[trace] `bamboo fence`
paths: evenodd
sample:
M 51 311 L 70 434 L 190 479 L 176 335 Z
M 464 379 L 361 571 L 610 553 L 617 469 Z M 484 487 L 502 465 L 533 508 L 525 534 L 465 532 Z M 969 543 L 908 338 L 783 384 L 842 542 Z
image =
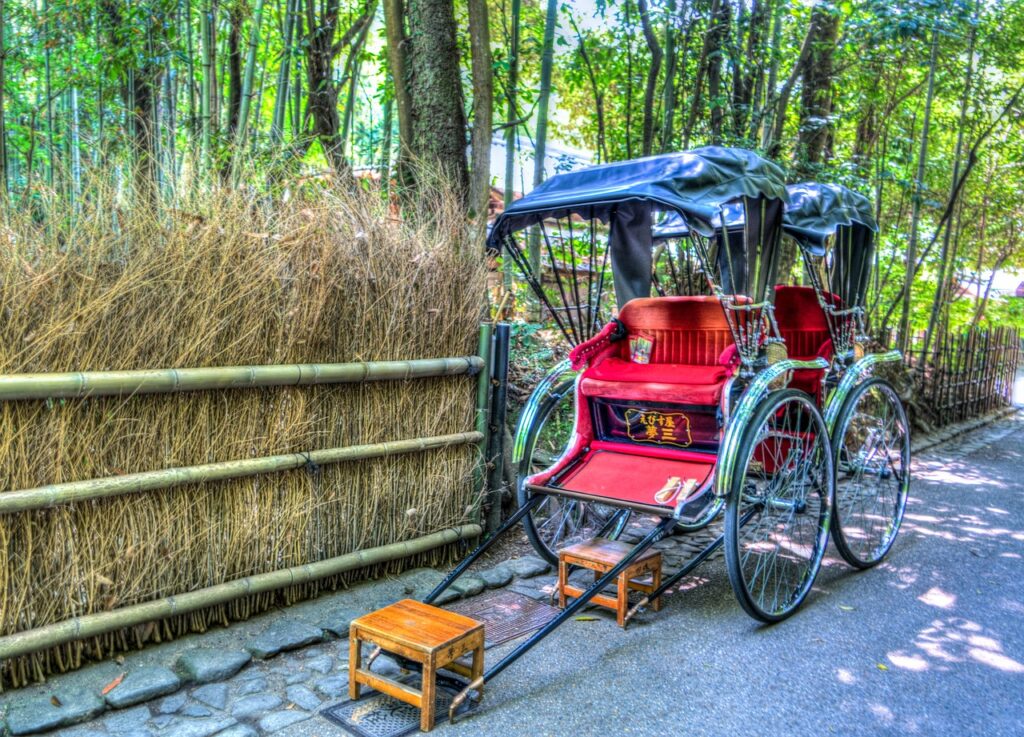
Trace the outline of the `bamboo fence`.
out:
M 374 576 L 450 560 L 455 552 L 444 529 L 475 535 L 480 416 L 476 406 L 478 331 L 484 287 L 484 261 L 468 242 L 459 204 L 442 199 L 424 209 L 428 222 L 394 221 L 380 196 L 295 188 L 285 202 L 253 201 L 240 192 L 224 192 L 172 214 L 128 207 L 100 190 L 72 209 L 7 213 L 0 230 L 0 484 L 0 641 L 11 656 L 0 662 L 0 687 L 19 686 L 133 648 L 217 626 Z M 185 595 L 198 606 L 185 611 L 160 604 Z M 368 551 L 407 551 L 405 558 Z
M 915 375 L 915 403 L 919 412 L 925 413 L 929 426 L 939 427 L 978 417 L 1011 404 L 1016 373 L 1021 363 L 1021 336 L 1015 328 L 996 327 L 988 330 L 974 329 L 948 335 L 937 347 L 929 350 L 932 355 L 923 358 L 919 346 L 923 345 L 923 334 L 915 338 L 910 350 L 910 363 Z

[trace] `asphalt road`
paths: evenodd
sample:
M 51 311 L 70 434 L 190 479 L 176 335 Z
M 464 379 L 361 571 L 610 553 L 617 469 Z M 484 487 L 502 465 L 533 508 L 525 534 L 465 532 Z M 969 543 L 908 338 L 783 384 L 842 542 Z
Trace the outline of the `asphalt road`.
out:
M 810 599 L 792 619 L 770 628 L 750 620 L 734 601 L 721 559 L 710 563 L 657 613 L 646 614 L 622 632 L 609 617 L 570 622 L 488 685 L 482 710 L 455 725 L 441 724 L 435 733 L 454 736 L 581 735 L 1024 735 L 1024 414 L 1015 415 L 976 433 L 931 450 L 914 459 L 914 477 L 903 530 L 888 560 L 873 570 L 858 573 L 845 566 L 832 548 Z M 344 734 L 317 716 L 279 733 L 288 737 L 332 737 Z M 491 663 L 500 652 L 487 651 Z

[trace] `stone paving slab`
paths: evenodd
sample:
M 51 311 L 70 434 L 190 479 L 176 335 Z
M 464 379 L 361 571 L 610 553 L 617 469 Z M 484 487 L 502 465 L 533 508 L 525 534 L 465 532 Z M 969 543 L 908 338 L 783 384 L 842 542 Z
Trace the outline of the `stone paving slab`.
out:
M 0 695 L 0 713 L 14 734 L 29 734 L 64 728 L 50 734 L 68 737 L 257 737 L 286 729 L 310 718 L 322 704 L 342 698 L 347 694 L 348 626 L 354 618 L 405 597 L 422 598 L 444 578 L 444 573 L 431 569 L 415 569 L 393 578 L 368 582 L 244 622 L 127 654 L 121 661 L 107 661 L 51 678 L 48 683 Z M 441 601 L 450 601 L 513 581 L 525 583 L 551 567 L 533 555 L 465 576 Z M 378 658 L 373 670 L 394 674 L 398 669 L 388 658 Z M 121 682 L 103 698 L 101 690 L 120 676 Z M 57 695 L 60 707 L 50 702 Z

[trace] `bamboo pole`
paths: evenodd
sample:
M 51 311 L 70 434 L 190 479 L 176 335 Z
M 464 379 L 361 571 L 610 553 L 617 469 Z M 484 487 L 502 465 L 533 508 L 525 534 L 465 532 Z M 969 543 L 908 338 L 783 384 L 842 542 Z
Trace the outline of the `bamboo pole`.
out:
M 486 467 L 487 461 L 486 455 L 489 444 L 488 432 L 490 411 L 489 400 L 490 396 L 491 368 L 491 340 L 493 324 L 488 322 L 483 322 L 480 326 L 478 352 L 484 369 L 478 375 L 475 422 L 476 431 L 480 434 L 479 459 L 474 471 L 474 487 L 477 492 L 476 512 L 475 521 L 479 521 L 479 516 L 482 502 L 486 494 L 487 471 Z
M 416 360 L 355 363 L 270 365 L 173 369 L 0 375 L 0 401 L 33 399 L 72 398 L 141 394 L 156 394 L 203 390 L 345 383 L 436 377 L 477 373 L 483 366 L 483 359 L 476 356 Z
M 260 574 L 157 600 L 74 618 L 5 636 L 0 638 L 0 661 L 52 648 L 67 643 L 227 603 L 241 598 L 318 580 L 350 571 L 411 556 L 464 539 L 478 537 L 482 531 L 480 525 L 470 524 L 410 540 L 354 552 L 322 561 Z
M 317 450 L 165 469 L 94 479 L 54 484 L 35 488 L 0 493 L 0 515 L 43 509 L 65 504 L 171 488 L 185 484 L 227 480 L 268 473 L 280 472 L 300 468 L 310 463 L 321 465 L 389 456 L 481 442 L 484 434 L 475 431 L 455 434 Z

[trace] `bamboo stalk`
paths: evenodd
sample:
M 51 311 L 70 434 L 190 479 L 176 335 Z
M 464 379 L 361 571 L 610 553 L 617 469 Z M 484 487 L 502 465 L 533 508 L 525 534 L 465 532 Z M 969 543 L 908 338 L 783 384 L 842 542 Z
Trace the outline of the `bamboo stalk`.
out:
M 487 438 L 490 410 L 489 404 L 491 375 L 491 339 L 493 323 L 485 322 L 480 324 L 478 351 L 484 369 L 478 375 L 475 423 L 476 430 L 480 435 L 481 439 L 479 451 L 479 459 L 474 469 L 474 487 L 478 492 L 477 498 L 481 503 L 485 495 L 487 474 L 486 465 L 486 456 L 489 443 Z M 475 521 L 479 521 L 480 515 L 479 501 L 475 511 Z
M 358 551 L 321 561 L 255 575 L 181 594 L 114 610 L 77 617 L 0 638 L 0 660 L 26 655 L 67 643 L 112 632 L 133 626 L 176 616 L 227 603 L 255 594 L 270 592 L 286 587 L 302 584 L 354 570 L 411 556 L 464 539 L 478 537 L 482 531 L 479 525 L 469 524 L 410 540 Z
M 90 397 L 141 394 L 161 394 L 203 390 L 366 382 L 474 374 L 483 367 L 483 360 L 476 356 L 358 363 L 300 364 L 172 369 L 0 375 L 0 401 L 11 400 Z
M 0 493 L 0 515 L 43 509 L 65 504 L 165 489 L 186 484 L 227 480 L 268 473 L 280 472 L 300 468 L 308 464 L 321 465 L 389 456 L 472 443 L 480 443 L 484 437 L 482 433 L 476 431 L 455 434 L 293 453 L 174 468 L 56 484 L 35 488 Z

